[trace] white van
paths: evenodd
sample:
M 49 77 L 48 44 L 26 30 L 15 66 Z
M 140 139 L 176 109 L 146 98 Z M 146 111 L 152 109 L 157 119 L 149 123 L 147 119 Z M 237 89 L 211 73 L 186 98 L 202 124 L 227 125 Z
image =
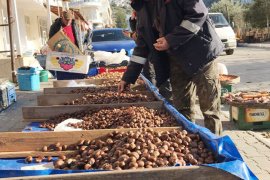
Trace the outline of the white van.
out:
M 225 47 L 225 51 L 227 55 L 232 55 L 234 52 L 235 47 L 236 49 L 237 44 L 236 40 L 236 36 L 232 28 L 225 18 L 222 13 L 209 13 L 209 16 L 215 26 L 215 29 L 222 42 L 224 43 Z

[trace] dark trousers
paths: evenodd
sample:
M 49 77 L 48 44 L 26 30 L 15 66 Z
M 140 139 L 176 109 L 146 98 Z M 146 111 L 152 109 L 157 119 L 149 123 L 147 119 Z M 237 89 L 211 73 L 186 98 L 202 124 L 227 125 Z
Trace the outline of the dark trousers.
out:
M 170 72 L 170 65 L 168 60 L 166 59 L 161 59 L 163 60 L 153 62 L 152 64 L 150 61 L 147 61 L 145 65 L 144 64 L 143 74 L 149 81 L 159 89 L 159 93 L 170 102 L 172 102 L 172 90 L 169 78 Z

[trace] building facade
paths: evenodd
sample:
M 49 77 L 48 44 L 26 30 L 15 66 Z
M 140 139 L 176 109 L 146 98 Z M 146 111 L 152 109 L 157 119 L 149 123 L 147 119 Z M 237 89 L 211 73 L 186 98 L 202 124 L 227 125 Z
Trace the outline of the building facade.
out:
M 111 27 L 113 23 L 112 20 L 112 13 L 110 4 L 108 0 L 72 0 L 69 5 L 71 8 L 75 8 L 80 10 L 80 12 L 88 22 L 92 28 L 98 28 Z
M 48 12 L 44 4 L 46 4 L 47 0 L 10 0 L 12 17 L 13 17 L 14 21 L 12 25 L 13 46 L 15 51 L 15 58 L 18 54 L 23 58 L 16 58 L 14 64 L 15 62 L 15 71 L 18 67 L 25 66 L 30 66 L 34 59 L 33 53 L 38 52 L 41 48 L 47 42 L 49 29 L 47 24 L 48 22 Z M 9 56 L 10 53 L 0 53 L 0 78 L 4 78 L 12 80 L 11 76 L 12 72 L 11 67 L 11 60 Z M 0 51 L 6 51 L 10 50 L 9 31 L 8 26 L 2 26 L 0 29 Z M 8 22 L 7 7 L 6 0 L 0 0 L 0 24 L 7 24 Z M 51 5 L 59 4 L 57 0 L 50 0 Z M 52 19 L 55 19 L 57 16 L 51 13 Z
M 15 23 L 11 26 L 13 27 L 13 32 L 14 46 L 17 55 L 27 56 L 27 55 L 39 50 L 46 43 L 48 35 L 47 16 L 47 11 L 45 6 L 46 0 L 11 0 L 11 7 L 12 15 L 15 19 Z M 0 27 L 0 51 L 6 50 L 10 50 L 9 38 L 8 27 Z M 0 0 L 0 23 L 3 24 L 8 23 L 7 7 L 6 0 Z M 57 0 L 51 0 L 51 4 L 57 4 Z M 53 18 L 56 18 L 56 16 L 52 14 Z

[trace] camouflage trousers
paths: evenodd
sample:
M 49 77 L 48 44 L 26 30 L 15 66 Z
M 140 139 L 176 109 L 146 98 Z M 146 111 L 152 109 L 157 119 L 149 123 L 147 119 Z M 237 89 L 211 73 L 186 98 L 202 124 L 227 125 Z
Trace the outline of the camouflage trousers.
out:
M 180 64 L 178 59 L 174 57 L 170 57 L 170 67 L 171 69 L 170 74 L 170 78 L 172 87 L 172 91 L 173 103 L 176 109 L 190 120 L 190 121 L 195 122 L 195 109 L 196 97 L 198 96 L 200 108 L 204 117 L 204 121 L 205 127 L 214 133 L 220 135 L 222 131 L 222 124 L 220 118 L 220 96 L 221 92 L 220 83 L 218 78 L 218 74 L 217 65 L 215 61 L 209 63 L 198 73 L 192 77 L 188 76 L 183 70 Z

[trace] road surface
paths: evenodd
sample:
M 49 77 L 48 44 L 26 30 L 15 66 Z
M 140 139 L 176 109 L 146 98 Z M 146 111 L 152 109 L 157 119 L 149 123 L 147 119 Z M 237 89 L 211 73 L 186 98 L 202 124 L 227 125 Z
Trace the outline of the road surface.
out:
M 218 62 L 224 63 L 227 67 L 229 74 L 240 76 L 241 80 L 239 84 L 233 86 L 233 90 L 266 90 L 270 91 L 270 49 L 256 48 L 240 47 L 235 50 L 235 53 L 232 55 L 225 55 L 225 53 L 218 58 Z

